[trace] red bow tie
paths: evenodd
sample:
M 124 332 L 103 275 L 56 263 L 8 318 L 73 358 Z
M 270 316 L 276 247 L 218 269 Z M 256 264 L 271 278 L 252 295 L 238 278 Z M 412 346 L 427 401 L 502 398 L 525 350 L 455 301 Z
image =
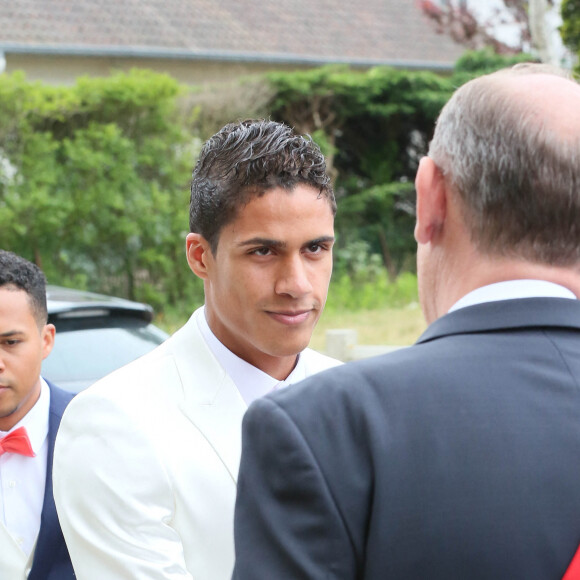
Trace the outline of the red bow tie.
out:
M 4 437 L 0 439 L 0 455 L 9 452 L 15 453 L 30 457 L 34 457 L 35 456 L 27 433 L 25 427 L 21 427 L 9 433 Z

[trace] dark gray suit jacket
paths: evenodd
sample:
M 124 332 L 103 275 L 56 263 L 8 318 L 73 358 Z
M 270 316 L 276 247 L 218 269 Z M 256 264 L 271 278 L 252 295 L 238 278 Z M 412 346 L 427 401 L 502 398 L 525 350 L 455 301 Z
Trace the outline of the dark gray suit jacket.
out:
M 580 542 L 580 301 L 541 298 L 503 301 L 473 306 L 450 313 L 433 323 L 412 348 L 332 369 L 252 404 L 243 423 L 243 449 L 235 518 L 236 580 L 307 579 L 560 580 Z
M 75 578 L 72 565 L 59 523 L 53 496 L 52 473 L 54 444 L 57 432 L 64 410 L 74 395 L 59 388 L 47 381 L 50 388 L 50 395 L 47 471 L 44 500 L 41 515 L 41 525 L 35 550 L 32 568 L 28 576 L 28 580 L 71 580 Z

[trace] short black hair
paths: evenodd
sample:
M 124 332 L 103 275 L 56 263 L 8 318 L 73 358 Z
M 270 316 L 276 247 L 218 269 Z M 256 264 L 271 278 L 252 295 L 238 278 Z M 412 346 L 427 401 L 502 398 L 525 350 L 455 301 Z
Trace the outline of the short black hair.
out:
M 22 290 L 27 293 L 32 311 L 39 327 L 45 325 L 47 321 L 46 280 L 44 273 L 36 265 L 21 257 L 9 251 L 4 250 L 0 250 L 0 288 L 6 287 L 16 290 Z
M 223 227 L 237 218 L 238 211 L 253 198 L 263 195 L 272 188 L 280 187 L 289 191 L 300 184 L 312 187 L 328 200 L 333 214 L 336 212 L 336 204 L 330 178 L 327 173 L 325 159 L 320 149 L 309 136 L 298 135 L 285 124 L 268 120 L 246 120 L 225 126 L 204 144 L 193 172 L 190 205 L 190 231 L 201 234 L 209 243 L 212 251 L 216 255 L 220 232 Z

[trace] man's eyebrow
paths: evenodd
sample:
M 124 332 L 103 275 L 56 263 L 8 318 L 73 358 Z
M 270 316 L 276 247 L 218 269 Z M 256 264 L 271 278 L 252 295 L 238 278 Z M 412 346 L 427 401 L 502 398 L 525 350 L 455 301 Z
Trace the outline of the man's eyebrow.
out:
M 250 239 L 242 241 L 237 245 L 241 247 L 253 245 L 271 247 L 282 248 L 286 246 L 286 243 L 279 240 L 270 239 L 268 238 L 255 237 Z
M 306 246 L 310 245 L 321 244 L 335 241 L 335 237 L 333 236 L 322 236 L 320 237 L 309 241 L 304 244 Z
M 286 248 L 287 243 L 279 240 L 257 237 L 242 241 L 237 245 L 241 247 L 254 245 L 259 246 L 279 248 Z M 320 237 L 306 241 L 302 246 L 310 246 L 310 245 L 327 243 L 336 241 L 334 236 L 322 236 Z
M 4 333 L 0 333 L 0 338 L 6 338 L 20 335 L 24 335 L 24 332 L 19 330 L 12 330 Z

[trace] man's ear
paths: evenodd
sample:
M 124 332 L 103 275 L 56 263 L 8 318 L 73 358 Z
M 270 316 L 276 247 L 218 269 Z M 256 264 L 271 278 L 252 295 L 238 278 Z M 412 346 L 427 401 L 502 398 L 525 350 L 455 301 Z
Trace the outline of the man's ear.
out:
M 55 326 L 52 324 L 46 324 L 42 329 L 41 333 L 42 341 L 42 358 L 43 360 L 49 355 L 53 348 L 55 339 Z
M 207 265 L 211 250 L 209 243 L 201 234 L 195 233 L 189 233 L 186 237 L 186 252 L 188 264 L 193 272 L 195 274 L 202 279 L 206 279 L 208 275 Z
M 423 157 L 420 162 L 415 182 L 417 195 L 415 237 L 418 244 L 425 244 L 431 242 L 443 225 L 446 216 L 447 188 L 443 174 L 430 157 Z

